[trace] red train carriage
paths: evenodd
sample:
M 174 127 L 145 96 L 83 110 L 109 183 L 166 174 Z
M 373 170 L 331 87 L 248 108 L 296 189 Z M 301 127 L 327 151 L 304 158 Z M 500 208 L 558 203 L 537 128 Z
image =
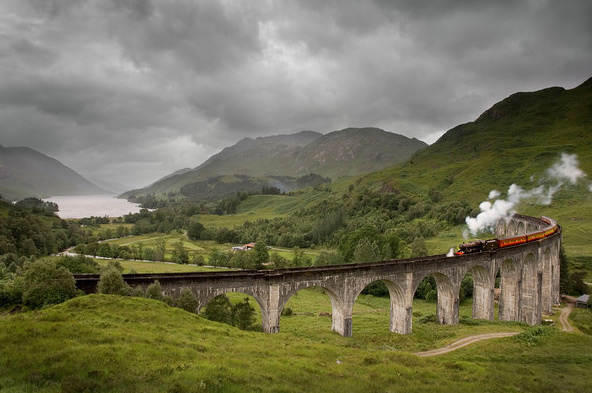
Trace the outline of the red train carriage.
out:
M 538 240 L 552 235 L 560 230 L 559 225 L 552 219 L 542 216 L 541 220 L 549 225 L 540 230 L 521 235 L 498 238 L 486 240 L 478 240 L 459 245 L 459 250 L 454 254 L 459 255 L 478 252 L 489 251 L 499 248 L 507 247 Z

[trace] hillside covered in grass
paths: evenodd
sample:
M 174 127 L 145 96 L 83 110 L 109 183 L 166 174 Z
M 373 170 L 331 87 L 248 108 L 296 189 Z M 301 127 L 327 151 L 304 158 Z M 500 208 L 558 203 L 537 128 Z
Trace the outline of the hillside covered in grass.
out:
M 577 154 L 581 169 L 592 174 L 592 78 L 572 90 L 555 87 L 534 92 L 513 94 L 487 110 L 475 121 L 460 125 L 448 131 L 436 142 L 427 148 L 420 151 L 404 164 L 373 173 L 363 179 L 362 184 L 382 186 L 389 183 L 395 192 L 415 188 L 438 188 L 446 199 L 467 199 L 472 203 L 477 203 L 485 199 L 489 191 L 493 189 L 504 191 L 513 183 L 526 187 L 538 185 L 543 178 L 545 171 L 564 153 Z
M 478 343 L 447 355 L 434 358 L 420 358 L 410 353 L 392 348 L 375 349 L 358 342 L 332 334 L 329 342 L 301 337 L 293 333 L 267 334 L 243 331 L 213 322 L 153 300 L 105 295 L 91 295 L 77 298 L 44 310 L 0 318 L 0 389 L 4 392 L 251 392 L 325 392 L 330 391 L 379 392 L 450 392 L 548 391 L 585 392 L 592 382 L 588 367 L 592 359 L 590 353 L 581 350 L 592 345 L 591 337 L 580 333 L 561 333 L 554 328 L 546 328 L 543 335 L 529 344 L 529 339 L 502 339 Z

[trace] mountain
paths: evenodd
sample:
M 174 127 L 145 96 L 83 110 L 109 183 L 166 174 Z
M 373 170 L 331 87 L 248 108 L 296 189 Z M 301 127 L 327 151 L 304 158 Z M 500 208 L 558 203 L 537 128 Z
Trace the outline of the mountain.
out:
M 328 133 L 302 149 L 293 164 L 293 174 L 298 175 L 309 173 L 317 173 L 335 179 L 342 176 L 350 176 L 364 174 L 378 170 L 406 160 L 415 152 L 428 146 L 427 144 L 414 138 L 411 139 L 401 135 L 392 133 L 376 128 L 349 128 Z
M 254 139 L 246 138 L 214 155 L 193 170 L 167 176 L 145 188 L 124 193 L 124 197 L 152 194 L 164 194 L 181 190 L 185 186 L 204 181 L 211 177 L 230 175 L 243 175 L 253 177 L 283 176 L 300 177 L 312 173 L 335 179 L 343 176 L 358 175 L 374 171 L 403 161 L 410 157 L 414 152 L 427 146 L 424 142 L 374 128 L 349 128 L 339 131 L 335 131 L 325 135 L 311 131 L 303 131 L 295 134 L 261 137 Z
M 570 91 L 560 87 L 553 87 L 533 92 L 522 92 L 513 94 L 485 111 L 474 121 L 454 127 L 433 144 L 415 154 L 406 163 L 367 175 L 361 182 L 376 189 L 383 188 L 391 191 L 436 189 L 446 198 L 453 200 L 466 200 L 475 205 L 486 198 L 490 190 L 506 191 L 511 184 L 515 183 L 527 189 L 535 187 L 545 180 L 546 170 L 559 160 L 562 153 L 576 154 L 580 163 L 580 169 L 592 175 L 592 78 Z M 580 198 L 591 198 L 585 187 L 581 185 L 583 193 Z
M 31 196 L 38 197 L 45 197 L 63 195 L 85 195 L 106 193 L 105 191 L 93 184 L 73 170 L 56 160 L 28 147 L 0 147 L 0 195 L 10 199 L 20 199 Z

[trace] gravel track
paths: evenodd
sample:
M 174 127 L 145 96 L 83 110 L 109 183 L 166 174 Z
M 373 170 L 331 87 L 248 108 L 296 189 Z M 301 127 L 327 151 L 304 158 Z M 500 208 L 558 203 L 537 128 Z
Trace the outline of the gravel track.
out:
M 508 337 L 514 336 L 520 332 L 506 332 L 504 333 L 497 333 L 483 334 L 472 336 L 466 337 L 449 345 L 442 348 L 435 349 L 427 351 L 414 353 L 416 355 L 422 357 L 427 357 L 439 355 L 447 353 L 458 349 L 478 341 L 489 339 Z

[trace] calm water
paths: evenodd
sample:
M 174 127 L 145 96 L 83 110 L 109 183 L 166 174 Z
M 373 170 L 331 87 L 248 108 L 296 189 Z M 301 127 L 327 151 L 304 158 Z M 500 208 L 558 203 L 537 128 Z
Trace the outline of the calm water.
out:
M 130 213 L 135 213 L 140 211 L 139 205 L 131 203 L 123 199 L 118 199 L 110 195 L 91 195 L 89 196 L 61 196 L 51 197 L 45 200 L 58 204 L 59 208 L 58 216 L 63 219 L 70 218 L 80 218 L 93 216 L 104 217 L 102 216 L 117 217 Z

